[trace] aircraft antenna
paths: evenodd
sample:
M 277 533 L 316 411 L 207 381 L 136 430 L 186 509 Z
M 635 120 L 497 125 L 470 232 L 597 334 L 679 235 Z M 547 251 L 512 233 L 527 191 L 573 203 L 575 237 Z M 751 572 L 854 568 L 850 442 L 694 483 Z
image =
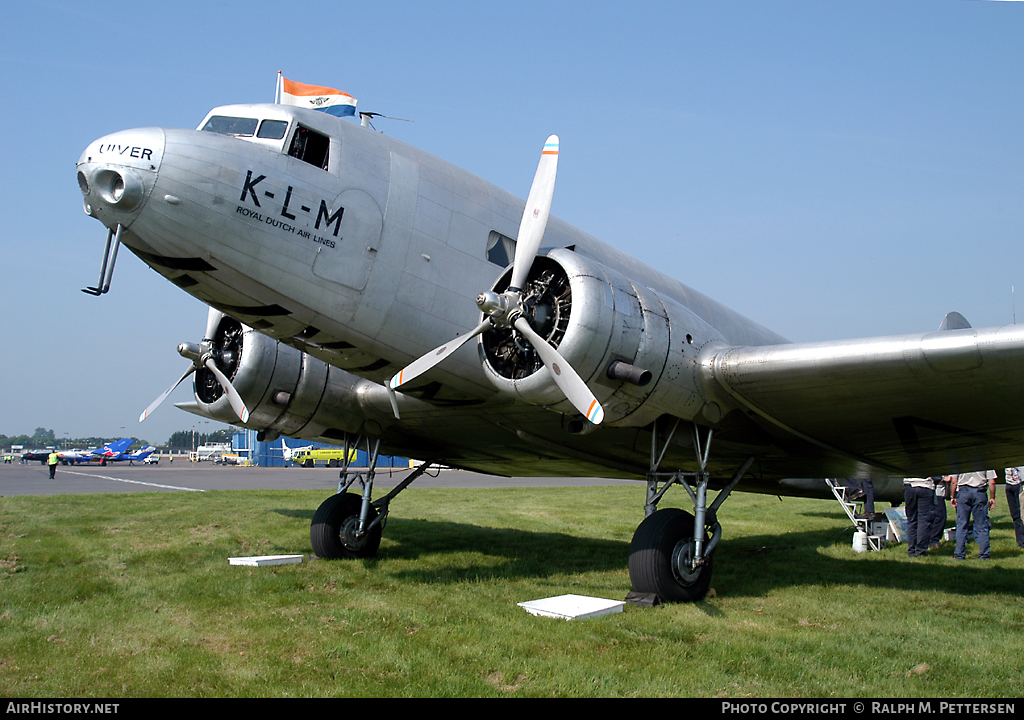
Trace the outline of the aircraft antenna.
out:
M 371 118 L 376 117 L 380 117 L 385 119 L 400 120 L 400 121 L 413 122 L 413 120 L 406 119 L 388 116 L 374 112 L 361 112 L 359 113 L 361 120 L 361 127 L 369 127 L 374 130 L 377 129 L 372 125 Z

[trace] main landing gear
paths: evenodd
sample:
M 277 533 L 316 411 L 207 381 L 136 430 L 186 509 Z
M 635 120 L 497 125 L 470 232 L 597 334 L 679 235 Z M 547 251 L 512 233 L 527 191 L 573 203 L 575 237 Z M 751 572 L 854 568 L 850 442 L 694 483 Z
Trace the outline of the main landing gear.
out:
M 704 598 L 710 588 L 715 548 L 721 537 L 722 529 L 717 520 L 717 511 L 753 462 L 753 457 L 747 458 L 728 485 L 719 492 L 711 506 L 707 507 L 706 498 L 710 475 L 706 469 L 713 430 L 702 431 L 698 425 L 692 425 L 693 441 L 700 470 L 696 472 L 659 472 L 658 468 L 668 446 L 681 423 L 677 419 L 658 453 L 657 421 L 653 426 L 650 470 L 647 477 L 647 501 L 644 520 L 637 529 L 630 545 L 629 572 L 634 594 L 654 595 L 662 602 L 694 602 Z M 657 505 L 670 486 L 679 484 L 689 493 L 694 505 L 693 514 L 677 508 L 657 509 Z
M 431 467 L 427 462 L 419 467 L 389 493 L 376 501 L 371 500 L 372 489 L 379 448 L 379 439 L 371 443 L 369 438 L 365 438 L 368 466 L 364 469 L 354 470 L 350 468 L 350 450 L 359 446 L 359 438 L 350 444 L 346 437 L 343 465 L 339 475 L 338 492 L 323 502 L 314 514 L 310 529 L 310 537 L 313 550 L 318 557 L 325 559 L 349 559 L 374 557 L 379 549 L 384 524 L 388 515 L 390 501 Z M 357 481 L 360 485 L 361 493 L 348 492 Z
M 706 469 L 713 430 L 691 425 L 699 472 L 658 472 L 661 461 L 681 422 L 677 420 L 658 451 L 657 422 L 653 427 L 650 469 L 647 478 L 646 518 L 638 527 L 630 544 L 629 573 L 635 596 L 655 595 L 660 602 L 692 602 L 704 599 L 710 588 L 716 547 L 723 534 L 716 512 L 752 464 L 754 457 L 748 457 L 709 506 L 706 497 L 711 474 Z M 338 492 L 323 502 L 314 515 L 309 531 L 314 554 L 324 559 L 367 558 L 376 556 L 391 500 L 433 466 L 427 463 L 419 467 L 389 493 L 375 502 L 370 500 L 380 441 L 365 441 L 369 467 L 356 470 L 349 467 L 350 448 L 359 445 L 359 438 L 352 445 L 346 438 L 344 463 L 339 476 Z M 695 505 L 693 514 L 677 508 L 656 509 L 658 504 L 671 485 L 682 485 Z M 358 482 L 362 493 L 348 492 Z

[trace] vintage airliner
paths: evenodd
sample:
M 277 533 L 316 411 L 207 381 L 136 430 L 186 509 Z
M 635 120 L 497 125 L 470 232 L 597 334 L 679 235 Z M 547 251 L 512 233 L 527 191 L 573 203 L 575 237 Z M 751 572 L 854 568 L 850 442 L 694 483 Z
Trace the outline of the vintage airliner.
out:
M 1024 326 L 972 329 L 966 322 L 944 323 L 939 331 L 833 342 L 794 343 L 550 214 L 559 138 L 548 139 L 527 201 L 390 136 L 326 113 L 276 103 L 217 107 L 194 129 L 148 128 L 120 131 L 90 143 L 76 165 L 86 211 L 109 231 L 96 296 L 108 291 L 116 251 L 122 244 L 168 280 L 211 307 L 203 342 L 178 346 L 196 374 L 193 412 L 257 430 L 265 440 L 285 436 L 332 443 L 366 442 L 369 449 L 500 475 L 616 476 L 646 481 L 645 515 L 632 540 L 628 567 L 634 590 L 670 601 L 699 600 L 708 590 L 721 527 L 718 510 L 732 490 L 829 497 L 823 477 L 874 477 L 878 497 L 899 500 L 903 477 L 1024 465 Z M 322 557 L 364 557 L 376 554 L 392 494 L 372 499 L 373 462 L 368 473 L 343 471 L 339 491 L 319 508 L 310 527 L 313 550 Z M 657 506 L 673 485 L 686 489 L 694 512 Z M 347 492 L 357 478 L 362 492 Z

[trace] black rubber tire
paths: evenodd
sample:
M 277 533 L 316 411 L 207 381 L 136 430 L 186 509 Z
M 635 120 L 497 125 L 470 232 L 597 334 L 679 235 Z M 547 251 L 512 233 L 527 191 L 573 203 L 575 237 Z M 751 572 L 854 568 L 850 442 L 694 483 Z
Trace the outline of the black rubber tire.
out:
M 302 467 L 307 468 L 313 468 L 314 466 L 314 461 L 312 460 L 307 460 L 303 463 Z
M 357 540 L 352 537 L 350 531 L 358 522 L 362 501 L 361 496 L 351 493 L 341 493 L 332 496 L 323 502 L 314 514 L 310 529 L 310 537 L 313 550 L 317 557 L 324 559 L 353 559 L 374 557 L 378 551 L 382 535 L 382 528 L 380 524 L 373 527 L 365 537 Z M 377 517 L 377 510 L 371 507 L 368 522 Z
M 706 560 L 696 577 L 688 580 L 678 577 L 672 566 L 673 552 L 678 544 L 692 539 L 694 518 L 690 513 L 676 508 L 667 508 L 655 512 L 643 521 L 636 530 L 630 545 L 629 568 L 630 579 L 635 592 L 656 594 L 662 602 L 695 602 L 704 598 L 710 588 L 713 566 L 713 553 Z

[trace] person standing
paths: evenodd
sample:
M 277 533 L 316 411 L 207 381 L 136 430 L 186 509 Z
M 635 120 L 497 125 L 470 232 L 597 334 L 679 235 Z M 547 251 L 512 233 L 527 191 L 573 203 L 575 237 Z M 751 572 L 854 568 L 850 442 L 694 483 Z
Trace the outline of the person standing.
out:
M 1022 476 L 1024 476 L 1024 467 L 1005 468 L 1005 490 L 1009 512 L 1013 521 L 1017 546 L 1024 549 L 1024 522 L 1022 522 L 1020 501 L 1022 486 Z
M 929 540 L 929 549 L 937 549 L 940 545 L 948 515 L 946 502 L 950 494 L 950 476 L 934 476 L 933 479 L 935 486 L 934 504 L 932 509 L 931 530 Z
M 989 536 L 990 526 L 989 511 L 995 507 L 995 490 L 996 473 L 990 470 L 961 474 L 953 477 L 951 484 L 951 502 L 956 511 L 956 545 L 953 557 L 961 560 L 966 558 L 965 551 L 968 520 L 973 516 L 975 538 L 979 547 L 979 559 L 986 559 L 990 558 L 990 547 Z M 990 497 L 986 500 L 986 486 Z
M 934 500 L 935 486 L 932 477 L 923 478 L 904 478 L 904 495 L 907 524 L 907 533 L 908 557 L 918 557 L 926 555 L 932 530 L 932 511 Z
M 59 461 L 59 455 L 55 449 L 50 452 L 47 459 L 47 463 L 49 468 L 49 479 L 55 479 L 55 474 L 56 468 Z

